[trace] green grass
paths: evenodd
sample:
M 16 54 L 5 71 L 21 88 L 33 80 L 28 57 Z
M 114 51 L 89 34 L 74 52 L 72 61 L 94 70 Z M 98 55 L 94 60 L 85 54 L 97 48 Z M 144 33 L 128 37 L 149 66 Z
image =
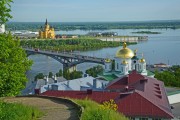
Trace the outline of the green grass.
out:
M 1 101 L 0 102 L 0 120 L 36 120 L 44 114 L 38 109 L 34 107 L 24 105 L 17 103 L 8 103 Z
M 89 100 L 85 99 L 87 100 L 74 100 L 75 102 L 84 108 L 83 112 L 81 116 L 81 120 L 128 120 L 124 115 L 120 114 L 120 113 L 110 109 L 104 109 L 100 106 L 101 105 L 93 101 Z

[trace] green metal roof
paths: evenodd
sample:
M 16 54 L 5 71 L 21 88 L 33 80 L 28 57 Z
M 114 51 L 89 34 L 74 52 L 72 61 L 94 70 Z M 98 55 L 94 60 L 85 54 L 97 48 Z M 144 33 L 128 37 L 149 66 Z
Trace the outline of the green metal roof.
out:
M 180 93 L 180 90 L 176 90 L 178 91 L 168 92 L 167 93 L 168 96 L 178 94 Z
M 108 81 L 111 81 L 119 77 L 117 77 L 117 76 L 113 74 L 111 75 L 106 75 L 100 74 L 98 75 Z

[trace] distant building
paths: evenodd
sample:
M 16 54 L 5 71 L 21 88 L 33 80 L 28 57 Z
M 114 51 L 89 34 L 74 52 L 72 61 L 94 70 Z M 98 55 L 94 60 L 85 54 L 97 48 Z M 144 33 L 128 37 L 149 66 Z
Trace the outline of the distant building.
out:
M 18 31 L 12 31 L 11 33 L 15 36 L 21 39 L 37 39 L 38 37 L 39 32 L 38 34 L 38 32 L 34 32 L 25 30 L 22 30 Z
M 65 39 L 68 38 L 74 38 L 72 39 L 78 38 L 78 35 L 63 35 L 57 34 L 55 37 L 56 39 L 61 38 Z
M 55 33 L 54 28 L 49 25 L 47 21 L 47 18 L 45 24 L 44 29 L 42 26 L 39 32 L 39 38 L 42 39 L 55 39 Z
M 3 24 L 1 25 L 0 26 L 0 33 L 4 33 L 5 31 L 5 25 Z
M 166 68 L 170 66 L 164 63 L 157 63 L 159 64 L 154 64 L 154 67 L 156 68 L 160 67 L 158 68 Z

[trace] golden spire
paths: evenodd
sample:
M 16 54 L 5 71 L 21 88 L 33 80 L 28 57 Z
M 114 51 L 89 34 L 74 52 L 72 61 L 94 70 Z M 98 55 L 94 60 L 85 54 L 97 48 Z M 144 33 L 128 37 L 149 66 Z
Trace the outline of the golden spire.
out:
M 128 47 L 127 46 L 126 42 L 124 40 L 123 47 L 124 48 Z
M 144 63 L 145 61 L 143 53 L 142 54 L 142 58 L 140 59 L 140 63 Z

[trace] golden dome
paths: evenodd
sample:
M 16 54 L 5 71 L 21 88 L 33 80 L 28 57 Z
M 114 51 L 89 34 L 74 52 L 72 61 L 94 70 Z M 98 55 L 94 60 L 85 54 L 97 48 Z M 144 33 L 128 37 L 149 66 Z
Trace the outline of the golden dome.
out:
M 105 59 L 105 61 L 106 63 L 110 63 L 111 61 L 111 59 L 107 59 L 109 58 Z
M 139 62 L 141 63 L 144 63 L 145 61 L 145 59 L 143 58 L 142 59 L 141 58 Z
M 125 60 L 123 60 L 122 63 L 123 65 L 127 65 L 129 63 Z
M 117 51 L 116 53 L 116 57 L 123 58 L 123 59 L 132 58 L 134 55 L 134 53 L 131 49 L 127 48 L 127 45 L 124 41 L 123 48 Z

